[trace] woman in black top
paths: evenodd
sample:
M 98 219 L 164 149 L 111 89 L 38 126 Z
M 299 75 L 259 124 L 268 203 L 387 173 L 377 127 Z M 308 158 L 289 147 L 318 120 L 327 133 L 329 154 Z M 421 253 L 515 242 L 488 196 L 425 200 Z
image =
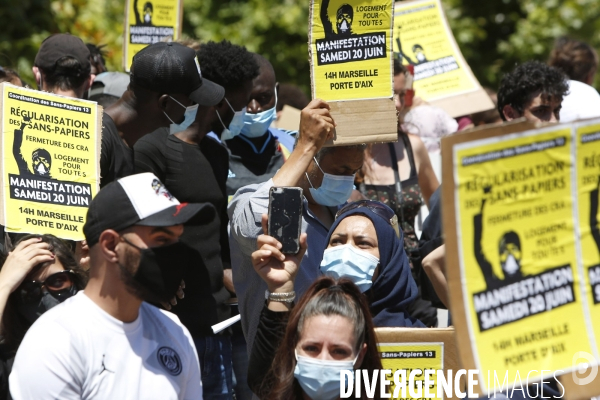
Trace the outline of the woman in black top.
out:
M 258 250 L 252 254 L 254 268 L 268 286 L 268 299 L 260 320 L 250 359 L 248 382 L 252 390 L 262 399 L 338 399 L 340 394 L 340 371 L 350 371 L 348 376 L 353 376 L 355 368 L 371 372 L 382 368 L 376 345 L 373 323 L 365 297 L 351 281 L 343 279 L 337 281 L 328 277 L 319 278 L 307 291 L 292 310 L 291 306 L 295 296 L 293 283 L 301 259 L 306 249 L 306 234 L 301 236 L 301 252 L 296 255 L 284 255 L 279 251 L 280 243 L 272 237 L 262 234 L 258 239 Z M 374 393 L 367 393 L 363 385 L 361 393 L 364 398 L 379 398 L 380 388 L 376 387 Z M 266 232 L 266 218 L 263 218 L 263 227 Z M 353 387 L 353 382 L 349 381 L 347 388 Z

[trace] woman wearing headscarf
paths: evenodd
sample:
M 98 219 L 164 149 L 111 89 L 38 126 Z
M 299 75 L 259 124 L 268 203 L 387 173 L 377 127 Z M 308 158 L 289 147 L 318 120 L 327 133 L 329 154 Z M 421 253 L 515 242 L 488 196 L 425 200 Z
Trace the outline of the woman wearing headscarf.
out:
M 423 323 L 409 315 L 407 309 L 417 297 L 418 289 L 412 276 L 408 258 L 404 249 L 402 233 L 398 228 L 398 220 L 393 210 L 380 202 L 365 200 L 361 200 L 347 205 L 338 212 L 334 223 L 330 229 L 320 268 L 322 273 L 336 279 L 347 278 L 353 281 L 367 297 L 375 327 L 424 327 Z

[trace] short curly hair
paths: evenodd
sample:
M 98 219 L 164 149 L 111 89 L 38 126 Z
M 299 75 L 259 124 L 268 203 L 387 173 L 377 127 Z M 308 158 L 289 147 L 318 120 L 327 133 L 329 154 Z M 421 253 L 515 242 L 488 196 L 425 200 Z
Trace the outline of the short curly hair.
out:
M 197 53 L 202 72 L 202 76 L 222 86 L 227 90 L 236 90 L 259 75 L 259 67 L 251 52 L 247 51 L 245 47 L 236 45 L 226 40 L 217 43 L 212 41 L 202 44 Z
M 518 112 L 522 115 L 524 112 L 525 106 L 531 99 L 531 95 L 541 90 L 542 94 L 551 96 L 561 100 L 567 94 L 569 89 L 566 76 L 558 69 L 537 61 L 530 61 L 517 66 L 513 72 L 506 74 L 503 78 L 497 95 L 498 101 L 497 107 L 502 119 L 506 120 L 503 110 L 506 105 L 510 105 Z

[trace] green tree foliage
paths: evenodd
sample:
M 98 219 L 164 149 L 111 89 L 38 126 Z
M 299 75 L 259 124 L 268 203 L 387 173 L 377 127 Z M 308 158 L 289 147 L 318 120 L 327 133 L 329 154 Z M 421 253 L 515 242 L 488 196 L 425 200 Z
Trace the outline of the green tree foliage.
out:
M 106 44 L 107 55 L 106 60 L 109 68 L 113 70 L 120 69 L 123 25 L 123 0 L 3 0 L 0 10 L 0 19 L 4 25 L 0 32 L 0 65 L 16 69 L 25 81 L 35 86 L 35 82 L 31 71 L 31 67 L 40 45 L 43 40 L 52 33 L 66 32 L 79 36 L 85 43 Z
M 303 87 L 310 94 L 307 38 L 308 26 L 308 0 L 185 0 L 183 31 L 185 35 L 197 38 L 202 41 L 219 41 L 225 39 L 237 44 L 246 46 L 250 51 L 260 53 L 269 59 L 274 66 L 279 81 L 296 83 Z
M 495 0 L 491 1 L 471 0 L 444 0 L 449 21 L 461 49 L 471 67 L 482 84 L 497 88 L 503 73 L 511 71 L 517 63 L 533 59 L 547 61 L 555 39 L 561 36 L 567 36 L 588 42 L 597 49 L 600 49 L 600 3 L 596 0 Z M 600 77 L 596 75 L 596 88 L 600 88 Z
M 600 0 L 442 0 L 452 29 L 462 51 L 474 72 L 482 84 L 497 88 L 503 73 L 513 70 L 515 64 L 531 59 L 546 60 L 556 37 L 566 35 L 586 41 L 600 49 Z M 226 39 L 266 56 L 274 65 L 280 82 L 291 82 L 300 85 L 308 94 L 310 88 L 307 46 L 308 12 L 309 0 L 185 0 L 183 29 L 184 35 L 204 41 Z M 108 67 L 113 70 L 121 70 L 123 18 L 125 0 L 3 0 L 0 17 L 4 24 L 0 34 L 0 65 L 15 67 L 32 84 L 31 65 L 41 41 L 52 32 L 72 32 L 87 42 L 106 45 Z

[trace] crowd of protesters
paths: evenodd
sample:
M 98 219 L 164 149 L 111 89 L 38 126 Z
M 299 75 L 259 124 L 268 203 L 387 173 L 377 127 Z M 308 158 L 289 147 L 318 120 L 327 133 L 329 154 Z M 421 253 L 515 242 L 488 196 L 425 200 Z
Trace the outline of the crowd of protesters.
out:
M 308 100 L 298 87 L 279 83 L 269 59 L 230 42 L 159 42 L 134 55 L 130 75 L 106 69 L 103 50 L 69 34 L 53 34 L 42 43 L 33 65 L 36 89 L 97 102 L 104 107 L 100 164 L 100 192 L 91 202 L 83 230 L 86 241 L 77 243 L 46 235 L 3 234 L 0 276 L 0 399 L 251 399 L 338 399 L 340 370 L 381 369 L 374 327 L 408 327 L 425 329 L 438 325 L 437 307 L 449 307 L 440 210 L 440 184 L 429 157 L 439 153 L 440 138 L 461 129 L 523 118 L 533 121 L 559 122 L 600 116 L 600 94 L 591 86 L 598 66 L 597 52 L 586 43 L 561 37 L 546 63 L 528 60 L 503 77 L 498 90 L 486 89 L 497 108 L 457 119 L 406 92 L 405 83 L 410 72 L 396 60 L 394 64 L 394 97 L 398 114 L 397 143 L 324 147 L 337 127 L 325 100 Z M 303 192 L 300 251 L 293 255 L 281 253 L 281 243 L 267 234 L 269 194 L 272 187 L 300 187 Z M 303 110 L 296 131 L 273 128 L 285 104 Z M 0 67 L 0 81 L 26 87 L 15 70 Z M 239 313 L 242 321 L 216 334 L 211 327 Z M 414 226 L 423 205 L 431 209 L 420 236 Z

